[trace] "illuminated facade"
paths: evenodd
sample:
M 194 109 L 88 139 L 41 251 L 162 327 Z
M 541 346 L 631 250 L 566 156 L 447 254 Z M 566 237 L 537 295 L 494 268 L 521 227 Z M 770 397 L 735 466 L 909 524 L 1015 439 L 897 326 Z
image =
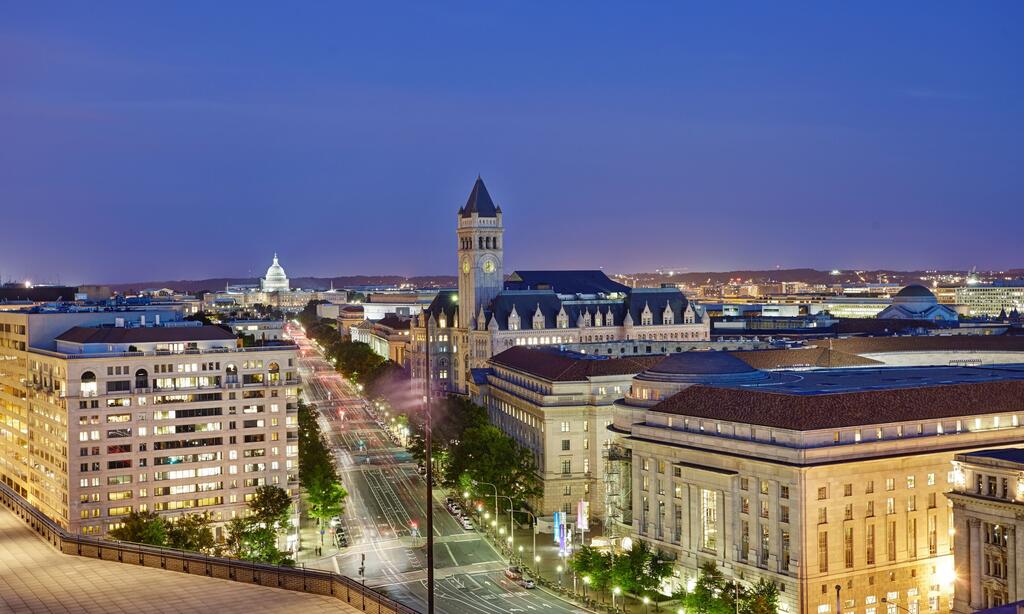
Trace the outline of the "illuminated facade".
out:
M 646 340 L 684 343 L 710 340 L 710 318 L 701 307 L 688 301 L 677 287 L 631 288 L 613 281 L 601 270 L 549 271 L 517 271 L 505 276 L 503 215 L 478 176 L 466 205 L 457 211 L 457 259 L 459 285 L 458 292 L 441 291 L 412 324 L 410 359 L 414 377 L 422 377 L 428 367 L 437 392 L 468 394 L 472 368 L 484 368 L 489 357 L 514 346 L 554 346 L 571 343 L 592 343 L 622 340 Z M 431 348 L 427 357 L 427 339 Z
M 1024 534 L 1024 448 L 986 450 L 956 455 L 954 463 L 954 481 L 952 491 L 947 495 L 952 502 L 956 534 L 955 546 L 956 580 L 954 612 L 965 614 L 1024 600 Z
M 702 562 L 714 561 L 726 575 L 751 583 L 765 577 L 783 588 L 779 599 L 785 612 L 837 612 L 835 585 L 840 585 L 839 611 L 845 614 L 887 614 L 898 611 L 947 613 L 953 606 L 955 525 L 952 504 L 946 496 L 954 480 L 951 460 L 965 449 L 1008 446 L 1020 441 L 1024 374 L 951 367 L 863 368 L 763 372 L 721 356 L 711 373 L 700 356 L 674 355 L 634 379 L 629 394 L 615 405 L 614 426 L 631 479 L 622 515 L 627 533 L 674 557 L 675 569 L 666 589 L 693 583 Z
M 287 345 L 238 349 L 235 336 L 217 327 L 145 322 L 153 313 L 114 312 L 95 316 L 118 316 L 106 323 L 74 314 L 0 314 L 0 478 L 59 524 L 77 533 L 104 534 L 132 510 L 177 515 L 184 512 L 209 512 L 218 523 L 241 513 L 258 485 L 273 484 L 297 493 L 297 424 L 295 346 Z

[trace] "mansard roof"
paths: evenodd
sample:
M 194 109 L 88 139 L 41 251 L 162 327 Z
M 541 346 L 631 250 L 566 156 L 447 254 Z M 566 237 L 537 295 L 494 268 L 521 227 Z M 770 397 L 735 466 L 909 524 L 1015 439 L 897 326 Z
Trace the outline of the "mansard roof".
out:
M 588 311 L 592 316 L 599 312 L 605 317 L 611 312 L 615 326 L 621 326 L 628 312 L 636 326 L 641 324 L 641 312 L 649 304 L 654 326 L 664 324 L 664 312 L 666 304 L 671 308 L 674 324 L 682 324 L 688 301 L 677 288 L 633 289 L 623 286 L 628 294 L 625 299 L 598 298 L 591 294 L 593 298 L 563 299 L 552 289 L 507 290 L 500 292 L 491 302 L 486 314 L 495 320 L 499 330 L 508 330 L 508 318 L 514 308 L 521 321 L 521 329 L 530 329 L 538 306 L 544 318 L 544 329 L 557 329 L 557 318 L 560 311 L 564 308 L 568 321 L 568 328 L 578 328 L 577 321 L 580 316 Z
M 584 381 L 590 377 L 637 374 L 655 365 L 664 359 L 664 355 L 652 355 L 612 358 L 588 356 L 570 352 L 564 352 L 549 348 L 530 348 L 515 346 L 492 357 L 490 363 L 519 371 L 551 381 Z
M 500 207 L 496 207 L 491 198 L 480 176 L 478 176 L 476 180 L 466 205 L 460 209 L 459 214 L 465 218 L 470 218 L 474 212 L 480 217 L 496 217 L 500 211 Z
M 455 290 L 442 290 L 434 297 L 429 306 L 425 309 L 424 322 L 432 315 L 436 321 L 440 319 L 441 314 L 443 313 L 449 325 L 457 319 L 458 311 L 458 292 Z
M 505 289 L 510 290 L 552 290 L 559 294 L 596 294 L 625 293 L 629 291 L 629 287 L 611 280 L 603 271 L 597 270 L 535 271 L 515 271 L 505 280 Z

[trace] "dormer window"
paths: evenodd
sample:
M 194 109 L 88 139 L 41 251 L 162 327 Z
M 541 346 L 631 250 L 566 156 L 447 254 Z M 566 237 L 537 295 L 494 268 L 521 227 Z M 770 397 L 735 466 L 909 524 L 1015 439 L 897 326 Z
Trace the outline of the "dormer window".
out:
M 594 326 L 598 326 L 599 327 L 603 325 L 603 319 L 600 310 L 599 310 L 595 313 L 594 320 Z
M 545 319 L 538 304 L 537 310 L 533 316 L 532 326 L 534 330 L 539 330 L 545 328 Z
M 668 325 L 674 324 L 674 314 L 671 308 L 670 304 L 667 303 L 664 311 L 663 312 L 663 324 Z
M 649 326 L 653 325 L 653 315 L 649 307 L 649 305 L 645 305 L 645 307 L 641 314 L 641 326 Z

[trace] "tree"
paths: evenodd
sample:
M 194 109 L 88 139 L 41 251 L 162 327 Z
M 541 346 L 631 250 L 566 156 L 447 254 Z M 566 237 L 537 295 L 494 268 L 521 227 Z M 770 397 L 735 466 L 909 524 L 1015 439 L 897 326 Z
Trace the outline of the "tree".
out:
M 283 552 L 277 549 L 277 533 L 273 528 L 266 526 L 251 517 L 237 517 L 229 521 L 227 525 L 227 537 L 226 544 L 230 552 L 239 559 L 277 565 L 294 565 L 293 561 Z
M 655 592 L 660 585 L 663 579 L 671 574 L 671 564 L 657 556 L 646 542 L 637 539 L 631 549 L 616 557 L 612 569 L 612 575 L 614 583 L 625 591 L 638 596 Z
M 167 528 L 164 519 L 154 512 L 141 512 L 133 511 L 122 519 L 122 526 L 108 532 L 108 537 L 118 540 L 160 546 L 167 545 Z
M 778 610 L 778 598 L 779 594 L 777 585 L 773 582 L 765 578 L 761 578 L 747 591 L 746 598 L 742 601 L 740 610 L 744 614 L 775 614 Z
M 215 540 L 209 514 L 185 514 L 167 525 L 167 545 L 174 548 L 199 552 L 212 553 L 215 547 Z
M 607 590 L 611 585 L 612 573 L 612 557 L 610 553 L 600 551 L 590 546 L 584 545 L 577 549 L 567 564 L 581 580 L 585 577 L 589 579 L 588 585 L 599 591 Z
M 287 523 L 289 510 L 292 502 L 287 492 L 279 487 L 271 485 L 265 485 L 257 488 L 249 506 L 251 516 L 256 522 L 264 524 L 268 528 L 275 529 Z

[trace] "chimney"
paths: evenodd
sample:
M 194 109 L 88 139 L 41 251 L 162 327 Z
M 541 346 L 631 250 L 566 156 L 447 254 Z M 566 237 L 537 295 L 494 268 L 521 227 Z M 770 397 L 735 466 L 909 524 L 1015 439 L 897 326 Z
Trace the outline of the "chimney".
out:
M 125 326 L 125 322 L 124 318 L 115 318 L 115 327 L 120 328 L 124 328 Z
M 160 316 L 161 315 L 157 314 L 154 316 L 155 320 L 154 324 L 157 326 L 161 325 L 160 324 Z
M 145 315 L 141 315 L 140 318 L 140 327 L 145 327 L 146 325 L 146 319 Z

